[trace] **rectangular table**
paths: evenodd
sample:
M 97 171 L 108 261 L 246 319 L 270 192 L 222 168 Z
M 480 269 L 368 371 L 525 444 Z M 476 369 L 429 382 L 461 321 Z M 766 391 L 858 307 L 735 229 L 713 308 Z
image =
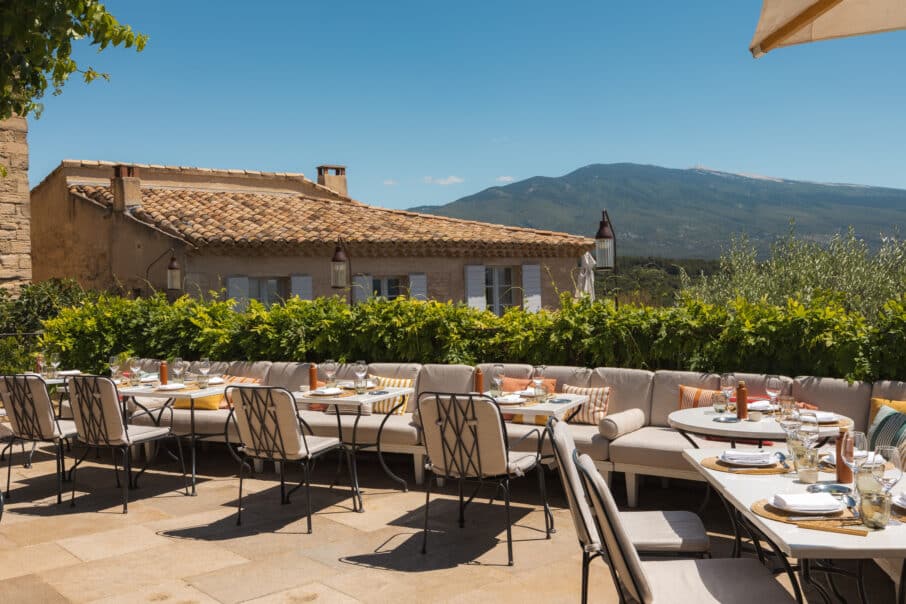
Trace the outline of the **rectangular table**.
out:
M 779 492 L 788 493 L 806 492 L 808 485 L 799 483 L 795 473 L 764 475 L 757 475 L 721 472 L 704 467 L 700 463 L 703 459 L 720 454 L 726 447 L 716 447 L 703 449 L 684 449 L 683 456 L 696 469 L 727 503 L 731 505 L 753 526 L 760 532 L 783 554 L 801 561 L 842 559 L 861 560 L 876 558 L 906 558 L 906 524 L 894 520 L 883 530 L 872 531 L 866 536 L 847 535 L 804 528 L 791 524 L 764 518 L 750 510 L 753 503 Z M 893 490 L 894 494 L 904 490 L 902 482 Z M 835 482 L 830 474 L 824 474 L 828 478 L 820 482 Z
M 356 455 L 359 450 L 375 448 L 382 468 L 389 477 L 402 485 L 404 491 L 408 489 L 406 481 L 392 472 L 384 460 L 380 442 L 385 423 L 392 413 L 388 413 L 377 432 L 376 443 L 358 443 L 357 432 L 360 418 L 364 415 L 370 415 L 375 404 L 383 401 L 392 400 L 402 396 L 413 396 L 415 391 L 413 387 L 388 387 L 374 389 L 363 394 L 344 394 L 333 396 L 323 396 L 313 395 L 308 392 L 292 392 L 293 396 L 297 404 L 316 404 L 333 406 L 336 413 L 338 436 L 342 444 L 350 453 L 352 467 L 350 469 L 355 494 L 354 507 L 357 512 L 364 512 L 363 502 L 357 478 Z M 355 416 L 351 437 L 351 441 L 344 438 L 342 420 L 343 414 Z M 354 413 L 344 413 L 342 407 L 352 408 Z
M 557 393 L 550 399 L 544 402 L 535 404 L 521 404 L 515 405 L 498 403 L 502 413 L 509 414 L 535 417 L 539 416 L 563 418 L 568 412 L 576 410 L 590 399 L 587 395 Z
M 160 390 L 154 385 L 118 387 L 118 391 L 125 399 L 130 396 L 134 400 L 138 398 L 162 400 L 166 401 L 176 398 L 186 398 L 190 400 L 190 435 L 191 496 L 196 495 L 196 444 L 198 437 L 195 431 L 195 400 L 208 396 L 223 395 L 228 384 L 219 384 L 202 389 L 186 390 Z

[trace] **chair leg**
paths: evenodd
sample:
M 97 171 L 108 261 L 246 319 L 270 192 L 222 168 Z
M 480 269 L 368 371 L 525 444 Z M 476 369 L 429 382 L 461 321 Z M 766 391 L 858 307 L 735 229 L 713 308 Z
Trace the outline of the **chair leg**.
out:
M 12 469 L 12 445 L 13 441 L 10 441 L 9 452 L 7 462 L 8 460 L 8 470 L 6 490 L 6 498 L 9 499 L 10 497 L 11 467 Z
M 58 440 L 56 444 L 57 479 L 57 503 L 58 505 L 62 503 L 62 478 L 65 472 L 63 449 L 63 444 L 62 440 Z
M 280 463 L 279 466 L 280 486 L 281 498 L 281 504 L 285 505 L 289 503 L 289 500 L 286 494 L 285 481 L 285 464 Z
M 181 446 L 181 441 L 179 437 L 174 434 L 172 436 L 175 441 L 178 457 L 180 464 L 180 468 L 183 476 L 185 488 L 185 495 L 189 497 L 189 482 L 186 473 L 185 463 Z
M 247 465 L 242 461 L 240 461 L 239 466 L 239 494 L 237 504 L 238 511 L 237 512 L 237 526 L 241 526 L 242 502 L 243 481 L 244 477 L 244 467 Z
M 543 464 L 538 463 L 537 470 L 539 482 L 539 489 L 541 497 L 545 522 L 546 538 L 551 539 L 551 534 L 554 530 L 554 521 L 548 502 L 546 494 L 546 487 Z
M 415 484 L 420 485 L 424 483 L 425 461 L 425 454 L 413 453 L 413 463 Z
M 625 479 L 627 494 L 627 503 L 628 507 L 633 508 L 637 507 L 638 497 L 638 474 L 626 472 L 625 475 Z
M 425 490 L 426 494 L 425 507 L 424 526 L 423 537 L 422 554 L 426 554 L 428 532 L 429 512 L 429 507 L 431 487 L 433 479 L 433 473 L 428 469 L 425 484 Z
M 111 449 L 112 455 L 116 481 L 116 487 L 121 489 L 121 485 L 120 481 L 118 462 L 116 456 L 117 450 L 113 448 Z M 97 458 L 100 459 L 100 450 L 98 447 L 98 454 Z
M 590 557 L 588 552 L 583 551 L 582 564 L 582 577 L 581 600 L 581 604 L 586 604 L 588 599 L 588 587 L 589 573 Z
M 129 489 L 131 481 L 131 447 L 127 446 L 122 449 L 123 457 L 124 478 L 123 483 L 123 514 L 128 514 L 128 507 Z
M 464 529 L 464 514 L 465 506 L 464 501 L 463 484 L 463 480 L 461 477 L 458 481 L 459 510 L 459 527 Z
M 512 530 L 511 529 L 510 504 L 510 492 L 509 479 L 505 478 L 503 482 L 503 487 L 505 499 L 506 524 L 508 555 L 508 565 L 513 566 Z
M 306 495 L 307 517 L 307 525 L 308 533 L 312 534 L 312 519 L 311 496 L 310 473 L 310 467 L 308 461 L 303 466 L 305 485 L 306 483 Z

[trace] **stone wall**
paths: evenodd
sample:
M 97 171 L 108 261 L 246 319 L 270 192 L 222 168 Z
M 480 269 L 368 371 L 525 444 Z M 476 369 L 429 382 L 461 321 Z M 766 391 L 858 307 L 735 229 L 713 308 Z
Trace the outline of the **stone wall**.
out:
M 0 287 L 12 288 L 30 281 L 32 276 L 29 217 L 30 217 L 28 165 L 27 123 L 24 118 L 15 117 L 0 123 L 0 164 L 7 172 L 5 176 L 0 175 Z

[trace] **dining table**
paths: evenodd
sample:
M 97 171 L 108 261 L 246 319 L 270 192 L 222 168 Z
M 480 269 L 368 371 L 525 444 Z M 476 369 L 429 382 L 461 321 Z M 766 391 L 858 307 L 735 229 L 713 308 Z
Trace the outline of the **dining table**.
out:
M 746 470 L 718 469 L 711 461 L 725 451 L 726 447 L 686 448 L 682 455 L 719 495 L 733 523 L 735 556 L 742 555 L 741 540 L 746 534 L 762 560 L 770 553 L 774 554 L 790 577 L 798 601 L 802 602 L 802 589 L 807 585 L 813 586 L 825 602 L 832 602 L 832 595 L 839 598 L 839 593 L 834 581 L 835 576 L 849 576 L 857 582 L 861 599 L 866 602 L 863 567 L 866 561 L 879 558 L 906 559 L 906 509 L 895 508 L 885 529 L 868 529 L 860 524 L 840 523 L 840 531 L 835 528 L 836 522 L 829 523 L 813 517 L 798 523 L 799 518 L 766 517 L 766 510 L 772 509 L 764 503 L 776 494 L 794 494 L 805 493 L 837 484 L 833 473 L 821 473 L 815 486 L 801 482 L 791 465 L 785 470 L 775 473 L 750 473 Z M 858 571 L 853 573 L 833 563 L 842 560 L 858 560 Z M 817 572 L 829 578 L 827 587 L 815 578 Z M 894 496 L 904 491 L 904 485 L 897 485 L 892 492 Z M 764 552 L 760 541 L 766 542 L 772 551 Z M 901 581 L 900 590 L 905 589 Z
M 407 400 L 416 391 L 411 387 L 371 387 L 359 394 L 352 388 L 319 389 L 304 391 L 296 391 L 292 393 L 298 407 L 303 410 L 310 405 L 322 405 L 326 407 L 324 413 L 332 413 L 336 416 L 338 437 L 342 445 L 350 454 L 352 488 L 355 494 L 353 510 L 364 513 L 364 505 L 357 474 L 357 452 L 364 450 L 375 450 L 382 469 L 390 478 L 402 486 L 403 492 L 408 490 L 407 482 L 392 471 L 385 461 L 381 447 L 381 438 L 387 421 Z M 360 442 L 358 438 L 358 429 L 360 421 L 363 416 L 371 415 L 376 404 L 395 399 L 400 401 L 384 417 L 379 426 L 374 442 Z M 354 417 L 352 428 L 345 433 L 342 419 L 344 415 Z
M 228 384 L 224 383 L 208 386 L 204 388 L 192 387 L 184 387 L 180 389 L 174 389 L 152 383 L 146 383 L 135 386 L 118 386 L 118 392 L 123 398 L 124 406 L 126 399 L 130 398 L 145 412 L 151 414 L 152 410 L 148 409 L 144 404 L 138 402 L 138 399 L 148 399 L 164 401 L 164 408 L 169 400 L 177 398 L 189 400 L 190 420 L 190 428 L 188 436 L 190 448 L 191 495 L 196 496 L 196 455 L 197 441 L 204 436 L 196 433 L 195 417 L 196 409 L 195 403 L 197 399 L 217 395 L 223 395 Z

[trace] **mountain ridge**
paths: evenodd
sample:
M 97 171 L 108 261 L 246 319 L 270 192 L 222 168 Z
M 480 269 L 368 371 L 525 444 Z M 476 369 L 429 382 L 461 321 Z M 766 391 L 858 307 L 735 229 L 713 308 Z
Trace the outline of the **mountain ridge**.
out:
M 503 224 L 594 236 L 602 209 L 608 209 L 617 234 L 618 248 L 622 254 L 687 258 L 716 258 L 727 245 L 731 234 L 746 234 L 760 251 L 765 252 L 773 241 L 787 233 L 793 220 L 798 235 L 822 242 L 851 226 L 871 244 L 878 245 L 882 236 L 894 234 L 898 224 L 906 224 L 906 190 L 845 183 L 822 183 L 719 171 L 701 166 L 683 169 L 625 162 L 584 166 L 558 177 L 534 176 L 517 182 L 491 187 L 440 206 L 416 206 L 411 211 Z

